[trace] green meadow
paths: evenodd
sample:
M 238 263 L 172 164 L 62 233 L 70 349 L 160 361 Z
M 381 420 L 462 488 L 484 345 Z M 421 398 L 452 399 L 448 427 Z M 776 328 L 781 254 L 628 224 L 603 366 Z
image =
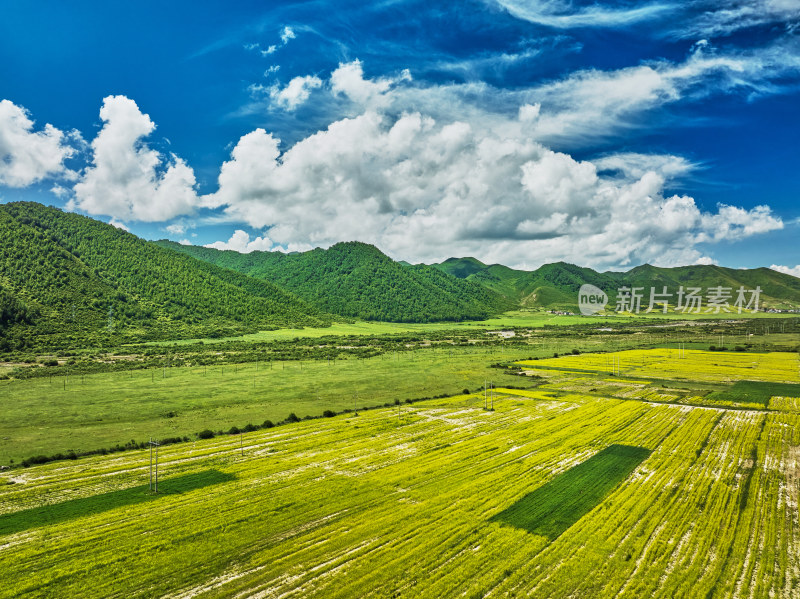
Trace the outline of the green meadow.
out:
M 588 325 L 616 325 L 629 323 L 639 326 L 646 323 L 681 321 L 738 321 L 745 323 L 758 319 L 767 321 L 786 318 L 787 314 L 753 314 L 748 312 L 727 314 L 709 314 L 657 313 L 630 315 L 601 314 L 592 316 L 553 314 L 544 310 L 520 310 L 507 312 L 496 317 L 478 321 L 423 323 L 397 323 L 366 321 L 336 322 L 327 327 L 284 328 L 232 337 L 189 339 L 170 342 L 150 342 L 142 345 L 187 345 L 201 341 L 212 344 L 231 341 L 260 342 L 309 338 L 318 338 L 331 335 L 340 336 L 362 335 L 367 336 L 413 332 L 418 333 L 441 331 L 499 330 L 504 328 Z
M 149 452 L 145 449 L 0 473 L 0 503 L 0 565 L 4 574 L 0 597 L 431 597 L 455 596 L 478 597 L 791 597 L 800 592 L 797 506 L 800 433 L 798 414 L 709 409 L 593 396 L 569 391 L 531 391 L 527 397 L 507 393 L 497 390 L 492 411 L 484 410 L 482 394 L 463 395 L 297 423 L 239 435 L 162 447 L 159 456 L 159 494 L 149 492 Z
M 484 345 L 452 341 L 364 358 L 266 361 L 122 370 L 85 374 L 0 380 L 0 464 L 14 466 L 0 472 L 0 597 L 240 597 L 794 597 L 800 595 L 800 526 L 797 519 L 800 483 L 800 367 L 796 351 L 710 351 L 702 346 L 717 334 L 697 329 L 670 333 L 671 345 L 658 330 L 623 335 L 564 327 L 562 334 L 546 335 L 517 330 L 521 337 Z M 20 468 L 21 461 L 32 456 L 95 450 L 148 439 L 185 438 L 157 449 L 158 493 L 149 486 L 155 463 L 146 447 Z M 792 342 L 792 333 L 773 333 L 759 339 L 784 346 Z M 495 385 L 485 396 L 484 381 Z M 216 436 L 199 438 L 205 428 Z
M 0 381 L 3 415 L 0 421 L 0 465 L 42 454 L 92 450 L 153 438 L 192 436 L 201 430 L 226 431 L 235 426 L 260 425 L 266 420 L 278 423 L 293 413 L 298 417 L 321 416 L 326 409 L 337 412 L 442 395 L 451 395 L 482 388 L 485 380 L 515 380 L 490 364 L 529 355 L 532 350 L 491 347 L 392 353 L 368 359 L 266 362 L 207 367 L 158 368 L 95 374 Z

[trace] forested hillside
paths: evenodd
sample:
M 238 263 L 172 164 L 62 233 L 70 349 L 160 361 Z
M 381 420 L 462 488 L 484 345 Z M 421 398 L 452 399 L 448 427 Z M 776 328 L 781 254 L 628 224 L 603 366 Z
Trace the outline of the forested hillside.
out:
M 0 206 L 0 326 L 6 329 L 2 343 L 6 345 L 50 343 L 56 345 L 75 343 L 82 339 L 135 339 L 229 334 L 287 325 L 321 325 L 330 321 L 327 317 L 295 296 L 268 283 L 160 248 L 124 231 L 92 219 L 35 203 L 12 203 Z
M 296 254 L 286 254 L 279 252 L 254 252 L 247 254 L 193 246 L 185 246 L 162 240 L 160 245 L 275 284 L 291 291 L 325 312 L 370 320 L 405 322 L 456 321 L 468 319 L 482 319 L 514 305 L 492 291 L 474 282 L 461 280 L 424 265 L 404 266 L 394 261 L 373 246 L 357 242 L 338 243 L 326 250 L 318 249 Z
M 698 265 L 668 268 L 643 265 L 624 272 L 608 271 L 604 273 L 562 262 L 547 264 L 533 271 L 515 270 L 502 265 L 486 265 L 471 257 L 451 258 L 433 266 L 450 275 L 479 283 L 522 305 L 555 308 L 574 308 L 577 303 L 577 294 L 582 284 L 592 284 L 604 290 L 613 302 L 620 287 L 641 287 L 648 295 L 651 287 L 661 291 L 665 285 L 673 294 L 681 287 L 698 287 L 704 291 L 720 285 L 735 290 L 741 287 L 749 290 L 761 287 L 761 307 L 787 308 L 800 305 L 800 279 L 767 268 L 747 269 L 733 269 L 710 265 Z

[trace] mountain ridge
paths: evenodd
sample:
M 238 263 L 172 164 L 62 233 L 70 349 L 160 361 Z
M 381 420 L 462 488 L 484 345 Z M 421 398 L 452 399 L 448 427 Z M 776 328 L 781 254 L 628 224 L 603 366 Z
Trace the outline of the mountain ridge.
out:
M 765 267 L 750 269 L 735 269 L 714 265 L 692 265 L 673 267 L 659 267 L 648 264 L 637 265 L 626 271 L 599 271 L 563 262 L 546 264 L 532 271 L 518 270 L 496 264 L 486 265 L 471 257 L 450 259 L 430 265 L 454 276 L 468 272 L 464 279 L 478 281 L 508 298 L 529 306 L 573 308 L 577 305 L 577 295 L 581 285 L 590 284 L 604 290 L 612 300 L 621 286 L 642 287 L 648 295 L 652 286 L 658 293 L 664 286 L 676 292 L 680 287 L 698 287 L 704 291 L 716 286 L 731 287 L 733 294 L 740 287 L 750 290 L 761 287 L 761 305 L 765 307 L 788 308 L 800 305 L 800 279 Z
M 0 205 L 0 313 L 5 345 L 12 336 L 16 344 L 29 342 L 31 334 L 48 339 L 47 343 L 58 345 L 80 338 L 128 340 L 171 337 L 218 336 L 281 326 L 322 326 L 330 322 L 330 317 L 290 293 L 271 284 L 163 249 L 134 235 L 94 219 L 31 202 L 17 202 Z
M 768 268 L 734 269 L 713 265 L 694 265 L 664 268 L 643 263 L 626 271 L 599 271 L 563 262 L 549 263 L 529 272 L 497 264 L 488 265 L 473 257 L 452 258 L 430 265 L 394 261 L 374 246 L 359 242 L 344 242 L 302 253 L 256 252 L 249 254 L 146 240 L 100 221 L 33 202 L 0 203 L 0 351 L 35 345 L 52 347 L 115 344 L 148 340 L 229 336 L 282 327 L 325 326 L 335 319 L 354 318 L 399 322 L 480 320 L 518 307 L 576 311 L 580 286 L 589 283 L 607 292 L 613 309 L 619 287 L 640 287 L 644 307 L 651 287 L 658 294 L 665 285 L 673 295 L 681 286 L 702 288 L 704 293 L 716 286 L 728 287 L 732 304 L 738 289 L 761 289 L 760 308 L 795 308 L 800 305 L 800 279 Z
M 252 277 L 269 281 L 292 292 L 323 311 L 347 317 L 396 322 L 421 322 L 479 320 L 511 308 L 512 304 L 484 286 L 451 276 L 427 265 L 405 265 L 391 259 L 373 245 L 360 242 L 340 242 L 325 249 L 319 248 L 295 254 L 258 251 L 242 254 L 235 251 L 177 244 L 166 240 L 158 240 L 155 244 L 227 268 L 231 268 Z

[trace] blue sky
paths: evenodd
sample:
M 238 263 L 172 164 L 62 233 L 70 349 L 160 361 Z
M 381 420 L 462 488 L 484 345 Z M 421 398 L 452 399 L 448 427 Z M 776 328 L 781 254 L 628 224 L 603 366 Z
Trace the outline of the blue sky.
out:
M 383 2 L 70 2 L 3 2 L 0 26 L 0 197 L 2 201 L 35 200 L 117 224 L 139 235 L 235 249 L 302 250 L 355 239 L 373 243 L 396 259 L 430 262 L 463 255 L 528 269 L 559 259 L 604 270 L 626 268 L 648 261 L 663 266 L 709 262 L 732 267 L 771 266 L 800 275 L 799 212 L 800 1 L 794 0 L 741 0 L 737 2 L 572 2 L 557 0 L 489 0 L 452 2 L 387 0 Z

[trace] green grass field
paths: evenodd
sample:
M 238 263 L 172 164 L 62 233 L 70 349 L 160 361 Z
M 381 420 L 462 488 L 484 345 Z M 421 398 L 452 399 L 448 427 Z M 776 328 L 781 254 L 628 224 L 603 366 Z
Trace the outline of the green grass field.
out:
M 729 387 L 719 391 L 714 392 L 708 396 L 708 400 L 729 402 L 735 405 L 763 404 L 765 408 L 769 406 L 771 398 L 777 396 L 800 398 L 800 384 L 767 382 L 759 381 L 738 381 Z
M 796 596 L 799 586 L 797 503 L 800 432 L 797 415 L 715 410 L 572 395 L 548 400 L 497 395 L 494 411 L 483 411 L 481 396 L 433 400 L 398 410 L 388 408 L 245 434 L 242 441 L 230 437 L 161 448 L 159 496 L 148 495 L 148 451 L 41 466 L 0 475 L 17 484 L 0 486 L 0 565 L 4 574 L 0 597 L 441 597 L 462 596 L 599 597 Z M 540 521 L 521 525 L 512 514 L 521 506 Z
M 376 404 L 426 395 L 479 388 L 486 377 L 497 381 L 488 411 L 482 391 L 307 421 L 249 433 L 165 446 L 159 450 L 159 494 L 149 492 L 150 454 L 144 449 L 0 472 L 0 597 L 535 597 L 796 597 L 800 592 L 800 412 L 796 408 L 798 355 L 696 352 L 672 364 L 675 350 L 629 351 L 538 360 L 540 378 L 503 375 L 488 363 L 517 356 L 491 347 L 480 351 L 414 353 L 338 363 L 292 363 L 260 373 L 254 365 L 227 373 L 177 368 L 159 382 L 152 370 L 101 376 L 44 407 L 43 419 L 62 402 L 64 423 L 40 431 L 34 414 L 22 419 L 42 390 L 57 390 L 48 380 L 8 381 L 6 390 L 19 383 L 19 426 L 6 429 L 41 441 L 75 430 L 74 439 L 97 438 L 100 430 L 145 432 L 161 420 L 172 424 L 182 415 L 153 417 L 154 411 L 182 405 L 198 427 L 210 416 L 255 421 L 274 406 L 283 413 L 290 407 L 351 406 L 352 394 L 335 402 L 357 383 Z M 250 400 L 253 375 L 270 401 Z M 120 422 L 91 424 L 98 413 L 120 413 Z M 643 377 L 657 373 L 681 376 L 660 385 Z M 624 365 L 618 376 L 605 371 L 611 357 Z M 718 391 L 732 391 L 736 397 L 707 398 Z M 747 382 L 731 381 L 738 372 L 747 373 Z M 691 405 L 695 399 L 713 402 L 713 407 Z M 314 400 L 317 387 L 330 393 Z M 313 396 L 303 404 L 300 389 Z
M 516 350 L 492 347 L 394 353 L 362 360 L 255 363 L 226 366 L 138 370 L 80 376 L 0 381 L 0 405 L 4 414 L 0 422 L 0 465 L 41 454 L 100 449 L 134 440 L 192 435 L 207 428 L 226 431 L 233 426 L 260 425 L 267 419 L 278 423 L 294 412 L 298 417 L 319 416 L 326 410 L 340 411 L 427 397 L 457 394 L 465 388 L 475 391 L 488 379 L 511 378 L 488 365 L 528 354 L 529 348 Z
M 492 330 L 510 327 L 528 327 L 618 324 L 623 323 L 636 324 L 666 322 L 681 320 L 689 321 L 708 320 L 733 320 L 747 322 L 756 319 L 767 322 L 771 319 L 786 319 L 786 314 L 697 314 L 654 313 L 622 316 L 610 315 L 584 316 L 580 315 L 555 315 L 543 310 L 521 310 L 506 313 L 496 317 L 481 321 L 447 322 L 418 324 L 412 323 L 396 323 L 357 321 L 350 323 L 334 323 L 329 327 L 316 328 L 312 327 L 266 331 L 235 337 L 229 337 L 181 340 L 172 342 L 151 342 L 142 345 L 186 345 L 201 341 L 212 344 L 229 341 L 262 342 L 277 340 L 290 340 L 296 338 L 317 338 L 330 335 L 365 335 L 372 336 L 396 333 L 417 332 L 430 332 L 448 330 Z
M 492 518 L 492 520 L 518 527 L 533 534 L 547 537 L 551 542 L 593 509 L 597 507 L 614 488 L 628 477 L 631 473 L 651 452 L 646 448 L 621 445 L 610 445 L 585 461 L 554 477 Z

